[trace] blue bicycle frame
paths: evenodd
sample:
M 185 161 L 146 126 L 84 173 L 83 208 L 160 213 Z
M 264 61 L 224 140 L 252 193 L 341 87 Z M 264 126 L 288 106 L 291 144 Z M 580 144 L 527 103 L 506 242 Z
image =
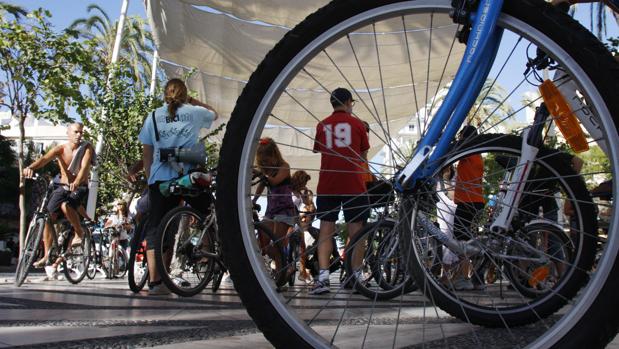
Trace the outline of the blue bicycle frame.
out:
M 503 4 L 503 0 L 482 0 L 477 10 L 470 15 L 473 25 L 464 56 L 447 96 L 429 125 L 426 135 L 421 139 L 416 152 L 406 167 L 397 175 L 395 186 L 397 190 L 402 191 L 411 187 L 419 180 L 433 175 L 473 105 L 488 75 L 494 61 L 504 29 L 496 26 Z

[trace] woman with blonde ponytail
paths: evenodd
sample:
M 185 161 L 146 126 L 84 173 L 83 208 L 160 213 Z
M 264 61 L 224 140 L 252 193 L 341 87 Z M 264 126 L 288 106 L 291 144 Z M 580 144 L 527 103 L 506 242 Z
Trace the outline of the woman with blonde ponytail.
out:
M 157 228 L 164 214 L 179 204 L 179 196 L 164 197 L 159 190 L 159 183 L 177 178 L 180 174 L 179 167 L 183 173 L 187 173 L 191 168 L 191 164 L 180 164 L 176 166 L 169 162 L 160 160 L 160 150 L 168 148 L 190 148 L 199 142 L 199 133 L 202 128 L 210 128 L 212 123 L 218 116 L 213 108 L 188 96 L 187 86 L 181 79 L 171 79 L 166 83 L 164 91 L 164 105 L 151 113 L 146 119 L 139 135 L 139 139 L 143 145 L 143 160 L 145 173 L 148 179 L 149 213 L 149 219 L 147 227 L 146 238 L 148 248 L 147 253 L 149 273 L 149 294 L 158 295 L 171 293 L 162 283 L 154 262 L 155 258 L 154 250 Z M 210 205 L 204 197 L 187 198 L 187 202 L 195 208 L 203 211 Z

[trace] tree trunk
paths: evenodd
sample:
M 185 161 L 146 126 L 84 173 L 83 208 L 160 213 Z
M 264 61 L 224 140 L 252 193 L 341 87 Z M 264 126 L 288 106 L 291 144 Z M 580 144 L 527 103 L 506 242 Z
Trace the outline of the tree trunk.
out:
M 25 179 L 23 176 L 24 162 L 25 156 L 24 152 L 25 134 L 25 129 L 24 125 L 25 121 L 25 116 L 20 114 L 19 119 L 19 127 L 20 133 L 18 147 L 18 157 L 19 179 L 19 208 L 20 212 L 19 223 L 19 246 L 20 256 L 24 244 L 26 232 L 26 217 L 27 213 L 26 209 L 25 188 Z

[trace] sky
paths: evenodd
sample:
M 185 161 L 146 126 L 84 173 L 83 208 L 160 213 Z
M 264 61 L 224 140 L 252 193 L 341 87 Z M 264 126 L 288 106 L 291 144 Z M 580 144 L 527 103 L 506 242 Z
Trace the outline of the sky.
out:
M 58 29 L 63 29 L 70 25 L 76 19 L 89 17 L 87 10 L 87 6 L 91 4 L 96 4 L 105 11 L 112 21 L 116 20 L 120 15 L 122 0 L 5 0 L 5 2 L 12 3 L 24 7 L 29 10 L 33 10 L 40 7 L 50 10 L 52 14 L 51 23 Z M 143 0 L 129 0 L 128 15 L 137 15 L 146 18 Z
M 108 15 L 113 22 L 119 17 L 122 3 L 122 0 L 3 0 L 24 7 L 29 10 L 41 7 L 48 9 L 52 14 L 51 22 L 57 30 L 61 30 L 67 27 L 76 19 L 89 17 L 87 10 L 88 4 L 95 4 L 101 7 Z M 575 17 L 586 27 L 589 28 L 590 18 L 590 4 L 578 6 Z M 146 18 L 144 4 L 144 0 L 129 0 L 129 4 L 128 15 L 137 15 Z M 619 36 L 619 32 L 617 24 L 609 13 L 608 17 L 608 36 Z M 510 80 L 521 79 L 521 72 L 515 70 L 507 72 Z M 513 101 L 511 103 L 520 104 L 520 101 Z M 241 4 L 246 0 L 236 0 Z M 208 11 L 212 11 L 212 9 L 204 9 Z

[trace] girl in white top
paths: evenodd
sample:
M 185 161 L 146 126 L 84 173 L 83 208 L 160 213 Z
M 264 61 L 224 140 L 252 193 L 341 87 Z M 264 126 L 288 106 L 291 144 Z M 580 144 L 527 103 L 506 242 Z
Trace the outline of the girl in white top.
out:
M 127 232 L 131 230 L 131 225 L 130 220 L 128 216 L 128 208 L 126 202 L 120 201 L 115 204 L 116 213 L 109 216 L 103 228 L 113 227 L 117 229 L 120 233 L 119 243 L 125 250 L 128 246 L 128 241 L 129 237 Z

